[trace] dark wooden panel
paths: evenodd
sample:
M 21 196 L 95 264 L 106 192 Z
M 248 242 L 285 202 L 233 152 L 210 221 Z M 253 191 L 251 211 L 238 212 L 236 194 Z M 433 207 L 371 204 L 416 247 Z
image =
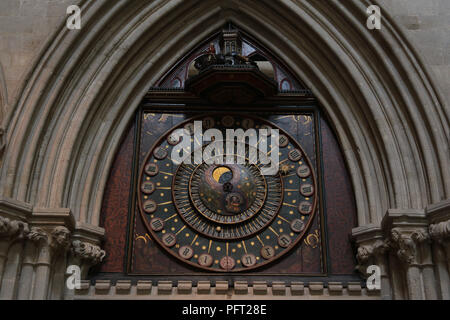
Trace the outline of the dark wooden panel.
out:
M 326 211 L 328 244 L 330 261 L 330 273 L 335 274 L 350 274 L 354 273 L 355 264 L 354 257 L 349 238 L 352 228 L 356 226 L 356 210 L 352 187 L 349 175 L 346 168 L 343 156 L 338 143 L 331 129 L 325 120 L 321 118 L 322 152 L 324 171 L 324 182 L 326 197 L 325 197 L 327 209 Z
M 131 182 L 135 132 L 135 125 L 132 125 L 118 150 L 116 158 L 112 166 L 111 171 L 106 187 L 103 200 L 100 225 L 105 228 L 105 237 L 104 248 L 107 254 L 100 268 L 100 272 L 123 272 L 125 259 L 129 204 L 131 188 Z

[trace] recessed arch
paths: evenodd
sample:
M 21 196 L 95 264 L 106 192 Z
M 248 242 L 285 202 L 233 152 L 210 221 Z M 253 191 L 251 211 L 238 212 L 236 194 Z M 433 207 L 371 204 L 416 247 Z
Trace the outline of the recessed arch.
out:
M 314 93 L 330 118 L 345 155 L 354 186 L 359 225 L 379 223 L 388 208 L 420 208 L 449 197 L 448 114 L 427 72 L 415 53 L 389 17 L 385 17 L 382 30 L 376 33 L 365 28 L 365 3 L 360 1 L 333 2 L 325 4 L 318 1 L 195 1 L 167 0 L 148 3 L 137 1 L 118 1 L 112 6 L 106 1 L 82 2 L 84 29 L 73 32 L 61 27 L 35 65 L 9 118 L 7 133 L 7 152 L 2 169 L 2 195 L 28 202 L 38 207 L 69 207 L 78 221 L 98 225 L 103 192 L 111 163 L 125 129 L 144 94 L 174 63 L 226 21 L 230 20 L 251 34 L 281 59 Z

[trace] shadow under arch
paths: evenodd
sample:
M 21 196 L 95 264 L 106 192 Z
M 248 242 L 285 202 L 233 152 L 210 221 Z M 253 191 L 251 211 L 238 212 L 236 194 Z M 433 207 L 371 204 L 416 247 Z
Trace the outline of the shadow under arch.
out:
M 7 147 L 1 174 L 3 196 L 30 203 L 37 208 L 70 208 L 78 221 L 98 226 L 104 187 L 120 139 L 144 94 L 164 72 L 198 43 L 229 20 L 244 29 L 275 54 L 312 90 L 328 115 L 340 142 L 351 174 L 357 207 L 359 225 L 379 223 L 388 208 L 420 208 L 449 197 L 448 115 L 426 70 L 403 36 L 386 16 L 381 32 L 373 33 L 365 28 L 365 4 L 360 1 L 331 2 L 309 1 L 193 1 L 165 0 L 146 3 L 139 1 L 118 1 L 112 5 L 107 1 L 82 1 L 83 29 L 75 33 L 62 26 L 35 65 L 10 116 L 7 131 Z

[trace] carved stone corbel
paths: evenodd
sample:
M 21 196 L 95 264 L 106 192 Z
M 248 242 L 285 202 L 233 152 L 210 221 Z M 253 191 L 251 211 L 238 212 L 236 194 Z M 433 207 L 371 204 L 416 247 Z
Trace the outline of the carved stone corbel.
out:
M 24 240 L 29 232 L 29 228 L 28 224 L 22 221 L 16 220 L 12 220 L 8 218 L 0 216 L 0 239 L 5 240 L 5 239 L 11 241 L 18 240 Z
M 79 240 L 72 241 L 72 251 L 74 256 L 78 261 L 81 268 L 81 275 L 83 279 L 87 276 L 88 270 L 93 266 L 101 262 L 107 253 L 97 245 L 87 242 L 83 242 Z
M 450 274 L 450 220 L 445 220 L 447 221 L 442 221 L 434 224 L 430 224 L 429 231 L 431 237 L 436 243 L 442 247 L 445 253 L 447 264 L 447 269 Z
M 380 268 L 381 276 L 381 295 L 383 299 L 391 299 L 392 297 L 388 268 L 387 251 L 389 248 L 382 231 L 380 227 L 376 225 L 367 225 L 352 229 L 352 236 L 357 246 L 356 258 L 358 262 L 356 269 L 367 279 L 367 267 L 374 264 Z
M 450 220 L 446 220 L 448 221 L 444 221 L 430 225 L 429 230 L 430 235 L 433 240 L 439 242 L 437 243 L 448 245 L 448 241 L 450 240 Z
M 356 268 L 363 276 L 367 277 L 366 269 L 370 265 L 380 265 L 383 257 L 389 248 L 388 244 L 383 240 L 375 240 L 372 244 L 360 245 L 357 250 L 356 259 L 357 257 L 358 264 Z

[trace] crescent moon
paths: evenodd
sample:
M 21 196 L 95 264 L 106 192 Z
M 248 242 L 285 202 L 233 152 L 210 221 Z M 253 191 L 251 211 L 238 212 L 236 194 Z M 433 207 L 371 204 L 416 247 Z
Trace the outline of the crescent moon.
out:
M 219 180 L 220 178 L 223 174 L 232 171 L 228 168 L 223 166 L 224 167 L 219 167 L 214 170 L 212 174 L 214 180 L 219 183 Z
M 138 238 L 137 236 L 135 240 L 143 239 L 146 245 L 147 243 L 147 239 L 146 238 L 142 236 L 138 236 Z

